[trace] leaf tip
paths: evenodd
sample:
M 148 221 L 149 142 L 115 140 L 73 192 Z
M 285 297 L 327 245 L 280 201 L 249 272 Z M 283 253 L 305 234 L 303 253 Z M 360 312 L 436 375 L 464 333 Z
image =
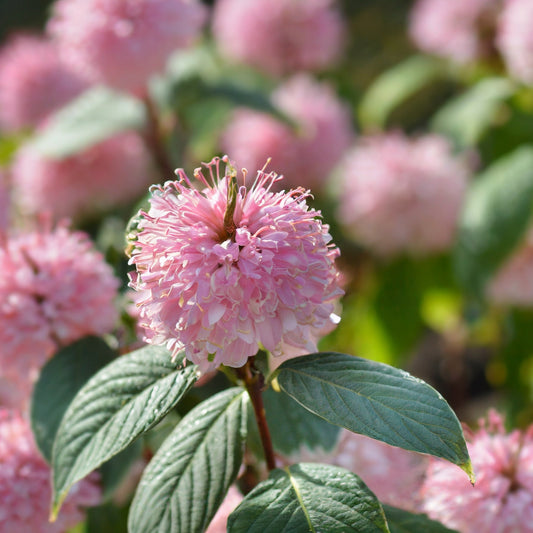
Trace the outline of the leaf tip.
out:
M 476 478 L 474 470 L 470 458 L 467 462 L 459 465 L 462 470 L 468 475 L 470 482 L 474 487 L 476 479 Z
M 52 502 L 52 507 L 49 516 L 49 522 L 53 524 L 56 520 L 63 503 L 68 493 L 64 492 L 56 499 Z

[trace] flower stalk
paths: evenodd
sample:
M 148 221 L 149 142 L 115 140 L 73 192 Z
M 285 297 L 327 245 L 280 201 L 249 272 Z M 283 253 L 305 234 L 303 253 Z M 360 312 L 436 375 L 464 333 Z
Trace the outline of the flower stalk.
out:
M 259 430 L 260 437 L 264 452 L 268 470 L 270 471 L 276 468 L 275 458 L 269 429 L 266 418 L 266 413 L 263 402 L 262 393 L 262 388 L 264 384 L 264 378 L 262 374 L 256 371 L 253 366 L 253 358 L 252 356 L 243 367 L 236 369 L 237 376 L 243 381 L 252 403 Z

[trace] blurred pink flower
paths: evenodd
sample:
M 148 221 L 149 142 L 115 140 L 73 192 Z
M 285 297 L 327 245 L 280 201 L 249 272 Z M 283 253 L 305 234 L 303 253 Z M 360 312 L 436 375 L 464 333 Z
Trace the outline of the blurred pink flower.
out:
M 512 76 L 525 83 L 529 84 L 533 84 L 533 4 L 530 0 L 506 0 L 499 22 L 497 38 L 497 45 L 504 59 L 508 70 Z
M 425 471 L 428 461 L 428 457 L 421 454 L 401 449 L 353 432 L 343 429 L 340 434 L 338 444 L 332 452 L 325 452 L 318 450 L 311 451 L 304 449 L 295 457 L 291 458 L 290 462 L 320 462 L 340 466 L 357 474 L 377 497 L 382 502 L 413 512 L 419 512 L 420 498 L 419 494 L 424 478 Z
M 274 75 L 288 74 L 300 70 L 318 70 L 330 67 L 340 55 L 345 27 L 335 0 L 219 0 L 215 4 L 213 19 L 213 34 L 220 51 L 229 58 L 258 68 Z
M 426 52 L 451 59 L 459 63 L 464 63 L 478 59 L 490 52 L 493 46 L 492 42 L 500 0 L 418 0 L 411 13 L 409 30 L 412 39 L 419 48 Z
M 188 46 L 197 38 L 207 15 L 206 7 L 198 0 L 59 0 L 55 3 L 53 14 L 48 24 L 48 31 L 57 42 L 62 56 L 75 68 L 86 77 L 96 83 L 103 83 L 118 89 L 135 92 L 144 88 L 150 76 L 163 70 L 169 55 L 176 49 Z
M 152 188 L 151 208 L 148 213 L 141 213 L 140 228 L 130 262 L 136 266 L 137 272 L 132 272 L 130 286 L 144 293 L 139 303 L 142 326 L 146 329 L 146 341 L 155 344 L 166 344 L 176 357 L 181 350 L 205 372 L 223 364 L 239 368 L 262 347 L 276 355 L 282 355 L 282 343 L 314 351 L 311 331 L 323 328 L 331 319 L 335 301 L 342 292 L 337 283 L 337 272 L 334 262 L 340 251 L 329 241 L 328 226 L 321 222 L 319 213 L 305 204 L 308 193 L 302 189 L 275 193 L 269 190 L 280 177 L 259 170 L 251 188 L 245 186 L 246 172 L 242 172 L 242 180 L 230 177 L 233 167 L 227 162 L 225 174 L 220 176 L 222 161 L 215 157 L 206 167 L 209 181 L 202 175 L 205 170 L 197 169 L 194 174 L 204 188 L 201 192 L 193 188 L 184 172 L 178 170 L 179 180 Z M 228 188 L 233 189 L 233 179 L 242 182 L 235 185 L 235 209 L 228 207 Z
M 533 532 L 533 425 L 525 432 L 515 430 L 510 433 L 505 432 L 502 417 L 494 412 L 489 412 L 488 423 L 482 421 L 480 429 L 469 437 L 468 448 L 476 475 L 476 485 L 472 486 L 460 468 L 448 462 L 432 459 L 428 468 L 425 482 L 422 489 L 423 509 L 431 518 L 438 520 L 448 527 L 456 529 L 462 533 L 524 533 Z
M 71 232 L 63 225 L 52 231 L 45 230 L 12 237 L 0 248 L 0 262 L 4 268 L 0 283 L 0 378 L 12 380 L 15 385 L 29 388 L 44 362 L 62 345 L 70 343 L 86 335 L 108 333 L 113 327 L 118 316 L 114 304 L 119 283 L 109 266 L 95 249 L 86 234 L 79 232 Z
M 241 164 L 243 168 L 259 169 L 270 156 L 272 164 L 285 178 L 287 183 L 292 186 L 299 186 L 319 190 L 325 188 L 328 175 L 350 145 L 354 138 L 350 112 L 347 106 L 340 102 L 329 85 L 318 83 L 308 76 L 303 74 L 293 77 L 278 88 L 272 96 L 273 104 L 295 122 L 297 126 L 293 127 L 265 113 L 243 109 L 237 111 L 223 133 L 221 141 L 222 149 Z
M 16 35 L 0 49 L 0 128 L 9 131 L 35 127 L 53 112 L 81 93 L 87 86 L 86 82 L 60 59 L 55 45 L 44 38 L 26 35 Z
M 488 285 L 487 290 L 487 295 L 488 299 L 495 303 L 499 304 L 523 307 L 533 307 L 533 229 L 530 229 L 523 244 L 508 258 L 497 272 Z
M 101 500 L 101 490 L 94 474 L 74 485 L 62 507 L 56 522 L 50 524 L 48 520 L 51 497 L 51 470 L 36 448 L 28 422 L 16 412 L 0 407 L 0 533 L 63 533 L 83 520 L 84 514 L 83 508 L 98 505 Z
M 417 254 L 444 251 L 451 245 L 466 188 L 469 171 L 465 160 L 452 154 L 450 145 L 445 138 L 431 134 L 411 140 L 399 132 L 361 138 L 359 144 L 347 155 L 340 172 L 340 202 L 338 217 L 348 231 L 362 244 L 382 255 L 390 255 L 406 252 Z
M 50 159 L 40 154 L 31 143 L 22 147 L 17 154 L 12 167 L 12 178 L 14 190 L 14 200 L 26 214 L 37 214 L 50 211 L 56 220 L 67 217 L 78 220 L 100 213 L 114 207 L 132 202 L 142 195 L 151 181 L 149 155 L 141 138 L 137 134 L 129 132 L 118 135 L 101 142 L 75 155 L 62 159 Z
M 226 533 L 227 529 L 227 521 L 229 516 L 241 502 L 243 498 L 242 494 L 239 491 L 233 484 L 229 490 L 219 509 L 210 523 L 205 533 Z

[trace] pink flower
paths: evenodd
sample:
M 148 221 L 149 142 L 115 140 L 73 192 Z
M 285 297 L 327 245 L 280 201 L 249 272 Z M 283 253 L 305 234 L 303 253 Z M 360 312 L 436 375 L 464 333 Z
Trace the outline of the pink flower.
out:
M 0 128 L 9 131 L 35 127 L 49 115 L 86 89 L 86 83 L 59 58 L 57 49 L 51 42 L 39 37 L 18 34 L 0 49 Z
M 84 519 L 83 508 L 98 505 L 101 500 L 101 490 L 97 483 L 95 476 L 91 475 L 74 486 L 64 504 L 55 523 L 50 523 L 48 519 L 51 494 L 50 469 L 36 448 L 28 422 L 16 412 L 0 407 L 0 533 L 63 533 Z
M 432 518 L 440 521 L 448 527 L 456 529 L 462 533 L 522 533 L 533 532 L 533 425 L 525 432 L 515 430 L 510 433 L 505 433 L 502 417 L 492 411 L 488 417 L 488 423 L 481 422 L 481 428 L 469 438 L 468 448 L 476 475 L 476 485 L 472 486 L 458 467 L 450 463 L 435 459 L 431 461 L 422 491 L 423 501 L 423 510 Z
M 141 212 L 140 228 L 130 262 L 136 266 L 137 272 L 131 274 L 131 287 L 144 293 L 139 304 L 142 325 L 146 330 L 146 341 L 155 344 L 166 344 L 176 357 L 184 349 L 186 357 L 207 371 L 223 364 L 239 368 L 262 347 L 276 355 L 283 354 L 283 344 L 314 350 L 313 331 L 322 329 L 331 319 L 335 301 L 340 293 L 334 261 L 340 252 L 332 245 L 328 229 L 320 220 L 320 214 L 306 205 L 307 192 L 300 188 L 287 192 L 273 192 L 269 189 L 280 179 L 276 174 L 259 171 L 251 187 L 245 187 L 246 173 L 242 172 L 242 183 L 238 187 L 233 169 L 227 158 L 225 176 L 220 176 L 221 159 L 215 158 L 206 166 L 210 181 L 206 180 L 200 168 L 194 173 L 204 188 L 201 192 L 193 188 L 184 172 L 178 171 L 179 180 L 152 188 L 151 208 L 147 213 Z
M 341 169 L 339 220 L 356 239 L 379 254 L 390 255 L 406 252 L 417 254 L 444 251 L 451 245 L 467 184 L 468 168 L 461 158 L 453 156 L 448 142 L 444 138 L 434 135 L 428 135 L 415 139 L 409 139 L 400 132 L 362 138 L 359 144 L 348 154 Z
M 327 463 L 345 468 L 357 474 L 377 497 L 381 501 L 390 505 L 414 512 L 419 512 L 420 499 L 419 494 L 428 460 L 427 456 L 417 453 L 404 450 L 347 430 L 342 430 L 336 447 L 332 452 L 312 451 L 303 449 L 299 455 L 291 461 L 306 462 L 310 461 Z
M 487 292 L 488 299 L 495 303 L 499 304 L 523 307 L 533 307 L 533 229 L 530 229 L 524 243 L 512 254 L 496 273 L 488 285 Z
M 32 383 L 42 365 L 58 348 L 89 334 L 99 335 L 109 332 L 114 325 L 117 317 L 114 301 L 119 283 L 100 253 L 96 252 L 88 236 L 80 232 L 70 232 L 62 225 L 53 231 L 45 230 L 12 237 L 0 249 L 0 261 L 3 269 L 0 284 L 0 377 L 11 379 L 16 384 Z
M 134 91 L 144 88 L 150 76 L 164 69 L 168 56 L 176 49 L 188 46 L 196 39 L 207 15 L 206 8 L 198 0 L 59 0 L 55 3 L 53 15 L 48 24 L 48 30 L 58 43 L 61 53 L 70 64 L 93 82 L 107 84 L 118 89 Z
M 239 491 L 233 484 L 227 494 L 220 507 L 207 528 L 206 533 L 226 533 L 227 529 L 227 521 L 229 516 L 241 502 L 243 498 L 242 494 Z
M 459 63 L 466 63 L 480 58 L 488 54 L 493 46 L 492 39 L 496 23 L 496 18 L 500 0 L 418 0 L 411 13 L 409 30 L 412 39 L 420 49 L 426 52 L 451 59 Z
M 338 100 L 332 89 L 328 85 L 315 82 L 309 77 L 302 74 L 292 78 L 276 90 L 272 97 L 273 104 L 297 124 L 293 128 L 270 115 L 250 110 L 241 109 L 236 111 L 234 117 L 223 133 L 221 141 L 222 149 L 233 158 L 241 162 L 243 168 L 259 168 L 271 156 L 273 166 L 281 172 L 291 186 L 302 186 L 313 189 L 324 189 L 329 174 L 353 140 L 354 136 L 349 109 Z
M 497 45 L 512 76 L 525 83 L 529 84 L 533 84 L 533 33 L 531 29 L 533 25 L 533 3 L 529 0 L 507 0 L 504 5 L 504 8 L 500 16 L 497 39 Z
M 340 55 L 344 31 L 343 20 L 334 0 L 235 0 L 217 0 L 213 16 L 213 35 L 222 53 L 229 58 L 258 68 L 275 75 L 287 74 L 300 70 L 319 70 L 329 67 Z
M 21 148 L 17 154 L 12 169 L 12 176 L 15 200 L 26 214 L 37 214 L 50 211 L 56 219 L 68 217 L 78 220 L 100 213 L 118 205 L 122 205 L 135 200 L 144 192 L 151 179 L 149 155 L 141 138 L 137 134 L 129 132 L 121 134 L 101 142 L 75 155 L 62 159 L 49 159 L 42 155 L 30 144 Z

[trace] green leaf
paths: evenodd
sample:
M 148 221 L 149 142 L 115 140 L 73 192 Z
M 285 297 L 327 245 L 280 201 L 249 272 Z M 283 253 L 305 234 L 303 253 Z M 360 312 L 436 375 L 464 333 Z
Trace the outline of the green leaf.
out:
M 349 355 L 331 352 L 323 352 L 295 358 L 285 362 L 279 368 L 278 382 L 281 388 L 302 405 L 327 421 L 353 431 L 404 449 L 429 454 L 446 459 L 460 466 L 473 479 L 472 469 L 461 426 L 457 418 L 442 396 L 428 384 L 403 371 L 390 366 Z
M 185 368 L 176 368 L 167 349 L 151 346 L 146 347 L 119 358 L 96 374 L 77 394 L 64 416 L 56 436 L 53 449 L 53 516 L 57 515 L 58 510 L 70 487 L 100 465 L 121 451 L 156 424 L 176 405 L 197 379 L 197 367 L 193 365 Z
M 480 296 L 486 283 L 507 256 L 519 243 L 530 222 L 533 199 L 533 146 L 522 146 L 510 154 L 498 160 L 482 173 L 473 184 L 468 192 L 459 225 L 458 235 L 454 252 L 454 266 L 458 279 L 466 289 Z
M 46 461 L 51 462 L 53 443 L 62 418 L 73 398 L 83 385 L 99 370 L 115 359 L 116 353 L 101 339 L 90 335 L 60 350 L 43 367 L 33 390 L 31 406 L 31 424 L 37 446 Z
M 358 476 L 342 468 L 321 464 L 303 463 L 272 471 L 268 479 L 253 489 L 228 518 L 228 533 L 306 533 L 310 532 L 345 533 L 389 532 L 381 504 Z
M 359 116 L 361 124 L 364 129 L 371 129 L 377 127 L 383 129 L 390 114 L 396 107 L 430 83 L 443 76 L 444 72 L 442 61 L 428 56 L 418 55 L 409 58 L 383 73 L 375 80 L 362 98 L 359 109 Z
M 440 523 L 430 519 L 426 514 L 416 514 L 400 509 L 388 505 L 382 504 L 391 533 L 458 533 L 446 527 Z
M 63 108 L 52 117 L 43 130 L 38 133 L 33 143 L 34 148 L 44 156 L 54 159 L 60 159 L 68 157 L 80 152 L 123 131 L 142 128 L 146 120 L 145 110 L 142 102 L 132 96 L 117 92 L 101 85 L 90 89 Z
M 298 454 L 304 445 L 310 450 L 321 449 L 325 451 L 331 451 L 337 443 L 340 428 L 333 425 L 309 412 L 283 391 L 277 392 L 272 389 L 268 389 L 263 393 L 263 397 L 266 413 L 267 422 L 270 429 L 273 445 L 276 451 L 285 455 Z
M 248 405 L 248 395 L 243 389 L 235 387 L 219 393 L 197 406 L 186 415 L 157 452 L 143 474 L 131 507 L 129 518 L 129 533 L 190 533 L 203 532 L 211 520 L 236 476 L 242 461 Z
M 467 147 L 476 145 L 488 128 L 494 124 L 502 108 L 502 104 L 515 92 L 515 86 L 508 78 L 490 78 L 483 80 L 442 107 L 433 119 L 432 124 L 433 129 L 454 139 L 458 146 Z

